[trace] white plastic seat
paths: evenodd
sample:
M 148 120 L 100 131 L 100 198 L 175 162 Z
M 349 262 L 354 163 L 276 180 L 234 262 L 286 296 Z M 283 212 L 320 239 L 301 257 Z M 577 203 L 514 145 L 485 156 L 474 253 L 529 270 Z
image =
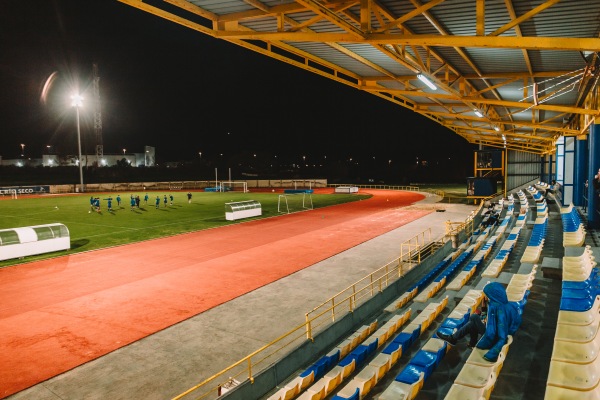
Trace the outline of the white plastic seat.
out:
M 426 330 L 429 326 L 431 322 L 431 319 L 429 315 L 420 315 L 415 318 L 415 319 L 411 321 L 411 324 L 416 324 L 421 325 L 421 330 L 422 332 Z
M 357 380 L 357 378 L 352 379 L 349 383 L 336 393 L 336 398 L 349 399 L 355 394 L 358 389 L 360 396 L 359 398 L 362 399 L 371 389 L 374 384 L 374 375 L 370 379 L 364 380 Z
M 488 400 L 493 390 L 496 380 L 495 375 L 488 382 L 486 386 L 478 388 L 462 385 L 456 383 L 452 384 L 452 385 L 443 400 Z
M 497 362 L 491 362 L 484 359 L 483 356 L 490 350 L 480 349 L 475 347 L 472 351 L 467 360 L 466 363 L 479 366 L 486 367 L 493 367 L 503 363 L 506 358 L 509 348 L 513 341 L 512 335 L 509 335 L 506 344 L 502 348 L 499 354 Z M 496 372 L 496 375 L 498 375 L 500 368 L 495 368 Z
M 502 368 L 502 362 L 487 367 L 479 365 L 465 363 L 455 379 L 454 383 L 478 388 L 482 388 L 490 384 L 490 381 L 495 380 L 497 373 Z
M 600 340 L 595 340 L 585 343 L 570 342 L 558 340 L 554 341 L 552 356 L 551 360 L 581 364 L 588 364 L 594 362 L 598 356 L 600 349 Z
M 590 390 L 585 391 L 569 389 L 555 386 L 547 386 L 546 389 L 544 400 L 600 400 L 600 390 L 596 387 Z
M 311 391 L 311 389 L 310 389 L 301 394 L 298 398 L 298 400 L 321 400 L 325 398 L 325 396 L 324 392 L 325 388 L 321 385 L 321 391 Z
M 600 296 L 596 296 L 594 303 L 590 309 L 586 311 L 571 311 L 561 310 L 559 311 L 558 320 L 557 320 L 559 324 L 576 325 L 589 325 L 596 321 L 600 318 Z
M 561 340 L 575 342 L 588 342 L 596 339 L 599 327 L 600 321 L 597 320 L 591 324 L 587 325 L 575 325 L 557 324 L 555 335 L 555 340 Z
M 343 368 L 342 375 L 342 380 L 347 378 L 349 375 L 353 373 L 356 367 L 356 363 L 354 359 L 352 359 L 352 361 L 346 365 L 340 368 Z
M 295 377 L 291 382 L 285 385 L 287 387 L 293 387 L 294 385 L 298 385 L 298 392 L 300 392 L 307 388 L 309 386 L 314 382 L 314 371 L 311 371 L 308 375 L 304 376 L 305 377 L 299 376 Z
M 301 395 L 299 399 L 306 400 L 320 400 L 326 398 L 326 391 L 325 380 L 321 379 L 314 383 Z
M 393 381 L 383 392 L 378 398 L 380 400 L 412 400 L 416 397 L 420 390 L 423 386 L 424 380 L 424 376 L 422 372 L 419 380 L 413 384 L 409 384 L 397 381 Z
M 279 390 L 274 394 L 267 399 L 269 400 L 290 400 L 296 397 L 299 393 L 299 388 L 298 384 L 294 384 L 296 385 L 289 386 L 285 386 Z
M 380 353 L 369 363 L 369 367 L 370 366 L 376 369 L 376 382 L 379 382 L 382 378 L 388 372 L 391 367 L 391 356 L 387 354 Z
M 340 360 L 344 357 L 348 354 L 349 354 L 352 349 L 353 340 L 351 339 L 345 339 L 345 340 L 340 343 L 340 344 L 335 347 L 340 350 Z
M 396 350 L 389 354 L 390 356 L 390 367 L 396 364 L 396 363 L 401 356 L 402 354 L 402 346 L 398 346 Z
M 384 325 L 372 334 L 371 337 L 377 338 L 378 342 L 378 347 L 380 347 L 386 342 L 390 335 L 390 329 L 393 329 L 394 327 L 395 326 L 391 325 L 386 326 L 384 323 Z
M 567 281 L 582 282 L 590 278 L 591 270 L 591 268 L 590 268 L 586 270 L 583 269 L 576 271 L 563 270 L 563 281 Z
M 597 357 L 592 363 L 586 364 L 579 364 L 557 361 L 551 361 L 548 376 L 547 385 L 552 386 L 556 386 L 575 390 L 588 391 L 594 389 L 598 384 L 600 380 L 600 357 Z
M 339 386 L 343 379 L 342 373 L 343 367 L 338 367 L 341 369 L 337 370 L 335 368 L 330 371 L 318 381 L 318 384 L 322 382 L 325 389 L 325 396 L 328 396 L 330 394 Z

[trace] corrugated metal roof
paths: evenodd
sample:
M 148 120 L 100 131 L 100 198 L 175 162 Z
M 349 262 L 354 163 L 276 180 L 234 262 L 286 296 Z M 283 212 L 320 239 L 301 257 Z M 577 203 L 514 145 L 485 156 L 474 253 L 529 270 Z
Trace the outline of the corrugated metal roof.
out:
M 339 0 L 165 0 L 166 8 L 157 8 L 137 0 L 119 0 L 125 3 L 177 23 L 187 20 L 186 25 L 220 39 L 230 40 L 240 45 L 378 96 L 414 110 L 447 127 L 471 142 L 542 154 L 554 153 L 554 142 L 560 135 L 585 135 L 591 119 L 598 116 L 598 96 L 592 97 L 600 69 L 597 53 L 600 49 L 600 0 L 488 0 L 484 2 L 447 0 L 383 0 L 366 2 Z M 435 84 L 435 90 L 429 88 L 416 77 L 421 73 Z

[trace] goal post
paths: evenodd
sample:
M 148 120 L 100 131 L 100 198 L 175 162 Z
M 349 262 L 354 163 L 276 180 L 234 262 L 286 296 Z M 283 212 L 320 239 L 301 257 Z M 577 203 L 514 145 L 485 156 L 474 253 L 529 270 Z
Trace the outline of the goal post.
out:
M 7 189 L 5 190 L 0 190 L 0 195 L 1 193 L 2 197 L 10 195 L 11 199 L 16 199 L 18 198 L 17 191 L 16 189 Z
M 248 192 L 247 183 L 248 182 L 242 181 L 222 181 L 220 187 L 221 192 L 233 191 L 246 193 Z
M 278 195 L 278 213 L 289 213 L 313 209 L 312 194 L 308 193 L 294 193 L 292 194 L 282 194 Z

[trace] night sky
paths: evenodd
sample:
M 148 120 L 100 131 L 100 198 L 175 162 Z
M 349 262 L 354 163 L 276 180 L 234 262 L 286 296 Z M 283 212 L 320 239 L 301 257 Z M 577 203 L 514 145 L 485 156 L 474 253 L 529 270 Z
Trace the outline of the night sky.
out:
M 410 162 L 418 158 L 432 160 L 470 157 L 473 147 L 454 133 L 413 112 L 379 98 L 232 44 L 199 33 L 112 0 L 1 0 L 0 6 L 0 155 L 5 159 L 18 157 L 25 143 L 25 157 L 39 158 L 48 145 L 62 154 L 76 154 L 75 110 L 70 106 L 70 95 L 79 84 L 84 97 L 84 107 L 81 111 L 81 128 L 84 151 L 94 154 L 95 142 L 92 107 L 92 64 L 96 62 L 99 68 L 104 154 L 143 152 L 143 145 L 155 146 L 158 162 L 185 160 L 225 153 L 250 152 L 288 157 L 329 158 L 361 157 Z M 44 96 L 43 87 L 55 71 L 55 78 Z

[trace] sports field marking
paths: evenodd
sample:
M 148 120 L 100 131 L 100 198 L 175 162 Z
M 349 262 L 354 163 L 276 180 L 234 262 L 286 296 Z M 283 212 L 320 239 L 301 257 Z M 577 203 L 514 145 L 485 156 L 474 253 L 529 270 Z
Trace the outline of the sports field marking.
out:
M 0 214 L 0 217 L 13 218 L 20 218 L 27 217 L 35 215 L 47 214 L 52 212 L 61 211 L 57 208 L 54 208 L 49 211 L 40 212 L 27 214 L 21 214 L 15 215 L 14 213 L 12 214 Z

